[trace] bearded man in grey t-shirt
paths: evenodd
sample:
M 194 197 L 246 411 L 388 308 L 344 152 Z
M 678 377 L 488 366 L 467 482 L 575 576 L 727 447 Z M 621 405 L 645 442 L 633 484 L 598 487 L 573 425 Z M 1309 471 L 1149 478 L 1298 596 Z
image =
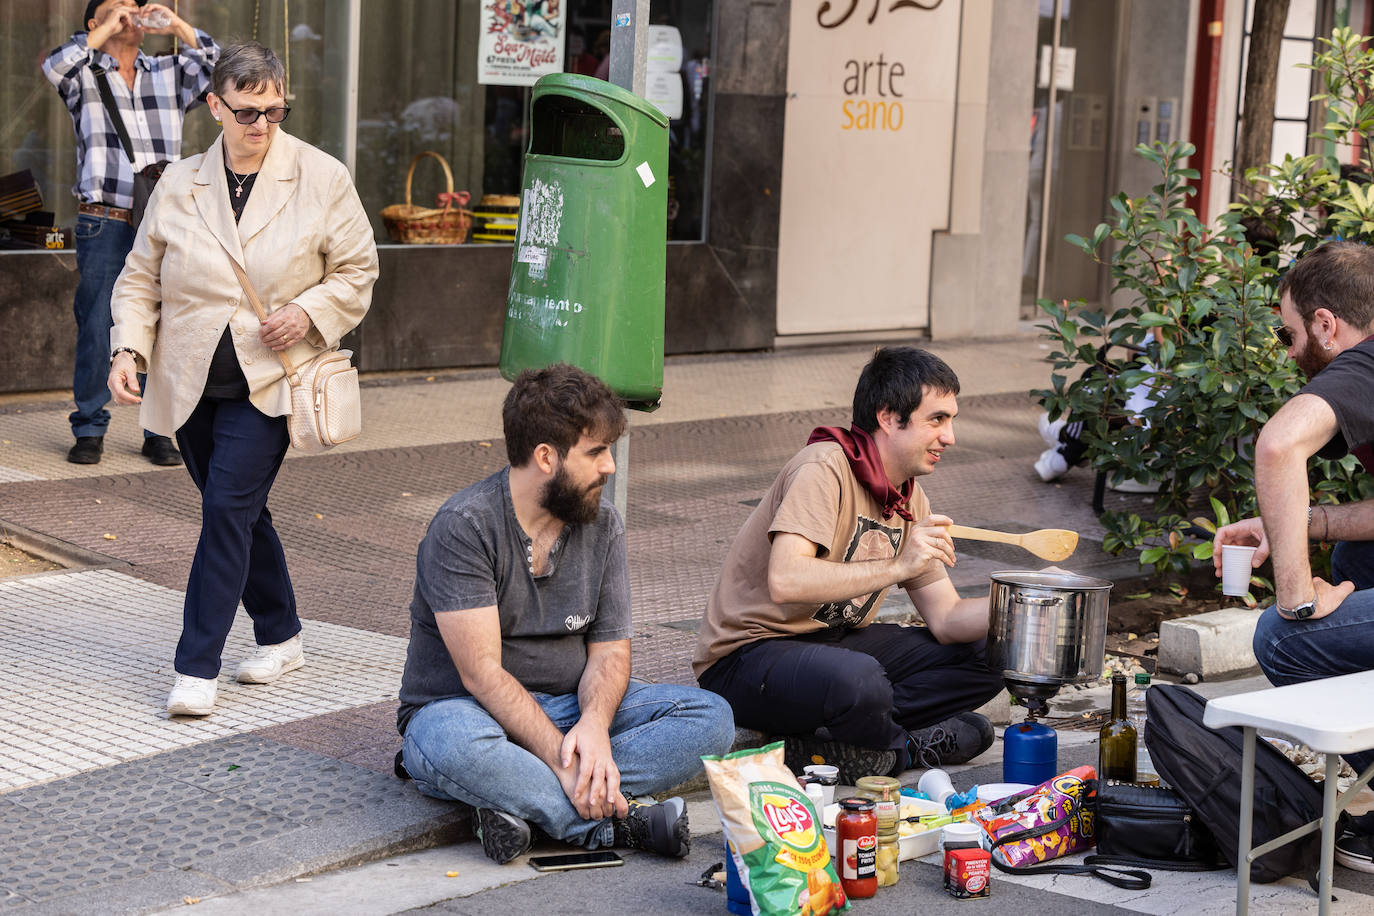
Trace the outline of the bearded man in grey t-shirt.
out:
M 464 802 L 476 808 L 476 829 L 488 857 L 505 864 L 530 848 L 532 823 L 551 836 L 592 849 L 613 846 L 646 849 L 670 856 L 686 856 L 690 842 L 686 810 L 680 797 L 646 805 L 635 800 L 684 782 L 701 770 L 700 756 L 728 752 L 735 731 L 729 705 L 715 695 L 696 688 L 651 684 L 629 679 L 632 620 L 622 519 L 600 496 L 614 465 L 610 449 L 627 424 L 622 404 L 603 381 L 563 364 L 520 374 L 503 404 L 503 421 L 510 466 L 451 497 L 438 512 L 418 550 L 411 633 L 398 714 L 404 768 L 425 795 Z

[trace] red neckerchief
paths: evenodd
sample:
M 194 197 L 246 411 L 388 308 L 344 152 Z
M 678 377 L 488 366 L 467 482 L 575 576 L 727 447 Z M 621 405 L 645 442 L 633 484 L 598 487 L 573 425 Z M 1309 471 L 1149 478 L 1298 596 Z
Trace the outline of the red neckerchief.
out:
M 813 430 L 807 444 L 828 441 L 833 441 L 840 445 L 857 480 L 882 506 L 883 519 L 890 519 L 894 512 L 904 520 L 915 521 L 908 505 L 915 485 L 913 479 L 909 479 L 902 484 L 900 490 L 893 487 L 886 474 L 881 456 L 871 435 L 857 426 L 851 426 L 850 430 L 834 427 L 819 427 Z

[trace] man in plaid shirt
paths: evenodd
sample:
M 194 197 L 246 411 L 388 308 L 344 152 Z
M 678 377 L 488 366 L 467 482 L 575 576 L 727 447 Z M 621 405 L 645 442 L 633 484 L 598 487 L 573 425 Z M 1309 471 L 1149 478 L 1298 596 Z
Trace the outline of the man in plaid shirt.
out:
M 183 114 L 203 101 L 220 48 L 208 34 L 196 30 L 166 7 L 141 0 L 90 0 L 85 11 L 85 31 L 78 31 L 42 61 L 43 73 L 60 93 L 73 118 L 76 137 L 78 179 L 73 191 L 79 202 L 75 233 L 80 280 L 73 304 L 78 331 L 73 387 L 76 409 L 69 418 L 76 441 L 67 460 L 81 464 L 99 463 L 103 450 L 103 439 L 110 417 L 107 407 L 112 288 L 136 237 L 131 218 L 135 172 L 157 162 L 180 159 Z M 169 438 L 146 432 L 141 453 L 156 465 L 180 465 L 182 460 Z M 181 41 L 178 54 L 152 57 L 139 50 L 144 34 L 173 34 Z M 106 107 L 97 81 L 105 81 L 116 103 L 133 150 L 132 164 Z

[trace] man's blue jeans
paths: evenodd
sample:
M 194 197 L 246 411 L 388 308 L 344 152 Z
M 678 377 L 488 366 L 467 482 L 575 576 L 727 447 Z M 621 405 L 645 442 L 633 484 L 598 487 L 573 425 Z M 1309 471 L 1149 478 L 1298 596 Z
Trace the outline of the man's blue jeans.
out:
M 107 385 L 110 364 L 111 300 L 113 288 L 134 240 L 135 230 L 126 222 L 80 214 L 75 229 L 77 261 L 80 278 L 74 300 L 74 315 L 77 327 L 77 335 L 73 381 L 73 395 L 76 407 L 69 418 L 74 437 L 105 435 L 111 417 L 106 406 L 111 397 Z
M 551 837 L 593 849 L 612 845 L 613 831 L 610 819 L 588 821 L 579 816 L 552 770 L 538 757 L 510 741 L 501 727 L 474 698 L 466 697 L 434 701 L 417 712 L 408 724 L 403 744 L 404 764 L 420 792 L 433 797 L 503 811 L 536 825 Z M 728 753 L 735 734 L 730 708 L 719 696 L 697 688 L 631 681 L 610 728 L 612 754 L 621 776 L 621 792 L 638 797 L 664 791 L 696 775 L 702 768 L 700 756 Z M 531 694 L 559 730 L 566 733 L 581 717 L 577 695 Z
M 1332 582 L 1353 581 L 1356 589 L 1334 612 L 1318 620 L 1291 621 L 1280 618 L 1273 606 L 1264 611 L 1254 637 L 1254 651 L 1264 673 L 1274 685 L 1281 686 L 1374 669 L 1374 542 L 1339 542 L 1332 553 Z M 1358 772 L 1374 761 L 1373 749 L 1346 756 L 1347 760 Z M 1367 703 L 1368 697 L 1349 697 L 1350 702 Z

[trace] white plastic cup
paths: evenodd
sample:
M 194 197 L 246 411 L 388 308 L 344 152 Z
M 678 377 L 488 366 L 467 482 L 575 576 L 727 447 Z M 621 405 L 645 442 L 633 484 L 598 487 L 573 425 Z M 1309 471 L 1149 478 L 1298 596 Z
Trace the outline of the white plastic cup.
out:
M 1252 573 L 1251 560 L 1257 547 L 1227 544 L 1222 546 L 1222 586 L 1223 594 L 1229 596 L 1243 596 L 1249 593 Z
M 955 792 L 949 775 L 944 769 L 931 769 L 923 773 L 918 782 L 918 790 L 926 794 L 932 801 L 941 804 Z

